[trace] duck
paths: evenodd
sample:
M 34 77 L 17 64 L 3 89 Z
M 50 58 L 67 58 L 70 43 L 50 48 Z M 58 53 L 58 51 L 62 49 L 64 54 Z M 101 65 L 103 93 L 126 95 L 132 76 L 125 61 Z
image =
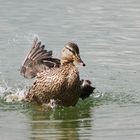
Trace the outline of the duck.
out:
M 95 88 L 90 84 L 92 84 L 90 80 L 86 80 L 80 79 L 79 72 L 77 66 L 77 64 L 82 64 L 80 65 L 85 66 L 85 64 L 81 58 L 80 55 L 79 48 L 77 44 L 73 42 L 68 42 L 64 47 L 61 52 L 61 56 L 60 59 L 56 58 L 53 57 L 52 52 L 45 49 L 45 45 L 36 37 L 35 37 L 31 48 L 24 60 L 21 66 L 20 73 L 26 78 L 30 79 L 35 78 L 33 82 L 33 83 L 29 89 L 26 94 L 25 100 L 29 102 L 34 102 L 41 105 L 46 104 L 52 104 L 50 105 L 51 107 L 54 103 L 56 107 L 57 106 L 62 106 L 66 107 L 71 106 L 75 106 L 80 98 L 81 99 L 83 100 L 89 97 L 93 92 Z

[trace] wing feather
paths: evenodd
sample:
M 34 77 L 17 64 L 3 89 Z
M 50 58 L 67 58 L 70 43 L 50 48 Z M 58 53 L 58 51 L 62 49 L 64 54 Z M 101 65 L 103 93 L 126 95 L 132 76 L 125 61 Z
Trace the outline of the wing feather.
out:
M 60 60 L 56 58 L 52 58 L 52 51 L 48 51 L 45 49 L 45 45 L 42 45 L 42 42 L 38 40 L 37 36 L 33 41 L 32 47 L 27 55 L 24 60 L 21 67 L 20 73 L 26 78 L 34 78 L 37 74 L 38 73 L 50 68 L 55 67 L 60 65 Z

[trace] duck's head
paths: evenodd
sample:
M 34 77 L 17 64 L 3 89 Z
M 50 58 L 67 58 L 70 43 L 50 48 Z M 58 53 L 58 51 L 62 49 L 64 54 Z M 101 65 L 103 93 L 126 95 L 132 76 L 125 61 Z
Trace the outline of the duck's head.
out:
M 80 64 L 83 66 L 85 66 L 85 65 L 80 56 L 79 49 L 77 44 L 72 42 L 69 42 L 69 44 L 68 42 L 62 50 L 61 55 L 61 63 L 62 65 L 67 63 Z

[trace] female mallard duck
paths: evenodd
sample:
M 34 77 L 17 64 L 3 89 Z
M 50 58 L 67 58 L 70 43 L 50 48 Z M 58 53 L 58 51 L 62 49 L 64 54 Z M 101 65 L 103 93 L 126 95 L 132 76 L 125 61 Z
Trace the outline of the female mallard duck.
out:
M 21 74 L 25 76 L 24 77 L 28 78 L 32 78 L 36 77 L 36 78 L 33 84 L 29 90 L 26 96 L 26 100 L 29 101 L 34 101 L 40 104 L 48 104 L 53 101 L 55 101 L 55 104 L 61 106 L 72 106 L 76 105 L 77 102 L 79 98 L 80 98 L 84 99 L 88 97 L 93 93 L 94 87 L 91 86 L 91 82 L 88 80 L 80 80 L 79 75 L 78 69 L 75 65 L 79 63 L 81 63 L 84 67 L 85 65 L 81 58 L 80 59 L 79 49 L 77 44 L 71 42 L 65 45 L 65 46 L 62 50 L 61 55 L 61 59 L 52 58 L 52 51 L 48 51 L 44 49 L 46 47 L 36 38 L 35 38 L 31 49 L 24 61 L 21 68 Z

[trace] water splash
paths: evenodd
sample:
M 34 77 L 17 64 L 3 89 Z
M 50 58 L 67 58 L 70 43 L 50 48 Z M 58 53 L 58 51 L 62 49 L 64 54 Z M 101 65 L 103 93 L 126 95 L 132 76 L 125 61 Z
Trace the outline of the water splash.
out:
M 15 91 L 15 92 L 12 93 L 5 96 L 4 99 L 7 103 L 12 102 L 19 102 L 24 100 L 26 95 L 26 90 L 25 89 L 21 89 L 17 88 Z
M 31 44 L 33 39 L 35 38 L 33 37 L 38 37 L 39 38 L 38 34 L 36 34 L 32 32 L 23 32 L 25 31 L 21 32 L 21 30 L 19 31 L 17 31 L 11 35 L 11 39 L 10 37 L 8 41 L 8 46 L 14 47 L 15 46 L 21 46 L 21 42 L 24 42 L 25 44 L 25 42 L 29 44 Z
M 22 89 L 18 87 L 12 87 L 8 86 L 8 83 L 4 80 L 0 80 L 2 81 L 0 85 L 0 100 L 3 101 L 8 102 L 6 103 L 13 102 L 17 102 L 21 101 L 25 98 L 26 94 L 26 92 L 27 88 L 25 87 L 22 88 Z

